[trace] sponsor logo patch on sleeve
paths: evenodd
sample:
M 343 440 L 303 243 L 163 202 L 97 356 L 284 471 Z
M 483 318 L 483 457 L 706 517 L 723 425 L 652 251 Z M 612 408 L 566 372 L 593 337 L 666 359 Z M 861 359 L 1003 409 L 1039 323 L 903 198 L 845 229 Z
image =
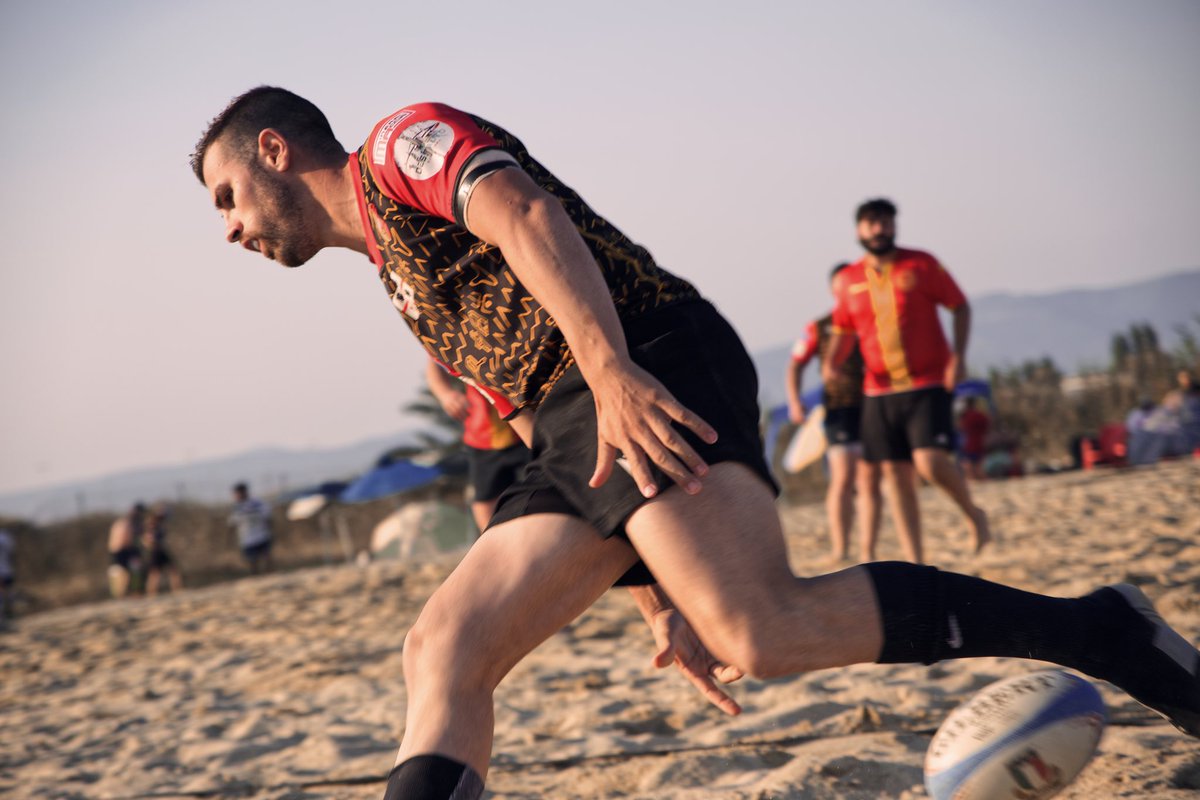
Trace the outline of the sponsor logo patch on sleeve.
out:
M 444 167 L 445 158 L 454 141 L 455 135 L 449 124 L 436 120 L 423 120 L 410 125 L 401 132 L 394 142 L 392 154 L 396 164 L 403 174 L 414 180 L 426 180 L 437 174 Z
M 410 110 L 403 110 L 389 118 L 379 129 L 372 146 L 372 161 L 377 166 L 381 166 L 385 163 L 387 154 L 387 143 L 391 134 L 402 122 L 414 113 Z

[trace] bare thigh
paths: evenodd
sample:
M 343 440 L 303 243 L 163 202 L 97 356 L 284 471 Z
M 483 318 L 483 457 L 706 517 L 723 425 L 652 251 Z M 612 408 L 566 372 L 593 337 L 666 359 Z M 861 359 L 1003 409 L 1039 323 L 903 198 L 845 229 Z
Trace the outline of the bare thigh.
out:
M 874 592 L 865 571 L 855 568 L 812 578 L 796 578 L 791 570 L 773 495 L 761 478 L 741 464 L 726 462 L 715 465 L 705 480 L 703 491 L 693 497 L 673 489 L 639 508 L 627 523 L 626 529 L 634 546 L 709 649 L 720 658 L 753 675 L 767 676 L 873 660 L 883 644 Z

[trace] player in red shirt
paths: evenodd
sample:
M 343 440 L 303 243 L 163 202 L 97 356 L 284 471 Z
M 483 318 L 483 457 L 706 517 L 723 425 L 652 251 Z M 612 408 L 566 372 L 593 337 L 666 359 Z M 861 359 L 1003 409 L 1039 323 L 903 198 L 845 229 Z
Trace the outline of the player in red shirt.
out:
M 826 496 L 826 509 L 830 530 L 833 564 L 845 560 L 848 554 L 849 536 L 856 505 L 860 535 L 860 559 L 864 562 L 873 561 L 878 532 L 880 492 L 878 467 L 861 459 L 860 422 L 863 397 L 863 361 L 859 353 L 852 353 L 842 365 L 833 381 L 826 381 L 823 387 L 823 403 L 825 410 L 824 430 L 828 447 L 826 455 L 829 471 L 829 483 Z M 832 314 L 808 323 L 804 337 L 796 342 L 785 378 L 790 421 L 797 424 L 803 423 L 807 411 L 802 404 L 803 371 L 815 356 L 822 364 L 828 356 L 828 347 L 832 333 Z M 841 263 L 830 272 L 830 284 L 849 263 Z
M 964 479 L 951 458 L 954 439 L 952 403 L 954 389 L 962 378 L 971 316 L 967 300 L 947 271 L 929 253 L 895 247 L 895 207 L 889 200 L 877 199 L 862 204 L 856 212 L 857 234 L 867 256 L 842 272 L 835 281 L 834 333 L 826 368 L 831 373 L 858 344 L 866 365 L 862 433 L 865 460 L 882 465 L 883 477 L 891 490 L 888 494 L 907 559 L 917 564 L 923 561 L 919 508 L 916 495 L 916 474 L 942 489 L 964 511 L 977 553 L 990 539 L 986 514 L 973 503 Z M 940 305 L 953 311 L 954 350 L 946 344 L 937 311 Z
M 752 362 L 733 329 L 691 285 L 667 272 L 531 156 L 518 139 L 492 123 L 436 103 L 409 106 L 383 120 L 356 154 L 346 153 L 317 106 L 283 89 L 260 86 L 235 99 L 206 129 L 191 162 L 225 223 L 226 240 L 290 266 L 303 264 L 325 247 L 348 247 L 374 260 L 394 304 L 429 354 L 509 404 L 514 428 L 532 450 L 531 466 L 503 497 L 490 527 L 430 598 L 404 642 L 407 720 L 396 766 L 388 776 L 385 800 L 478 800 L 493 746 L 493 690 L 524 656 L 573 619 L 642 561 L 649 572 L 633 593 L 659 644 L 655 665 L 677 664 L 708 699 L 730 714 L 740 709 L 716 684 L 742 675 L 779 676 L 863 662 L 904 663 L 977 656 L 1016 656 L 1055 662 L 1115 683 L 1192 735 L 1200 736 L 1200 653 L 1160 619 L 1138 589 L 1124 584 L 1077 598 L 1048 597 L 928 566 L 880 561 L 810 578 L 792 573 L 758 427 L 757 380 Z M 614 131 L 634 123 L 613 114 Z M 646 146 L 670 146 L 666 135 Z
M 480 533 L 487 529 L 502 492 L 515 482 L 529 459 L 529 452 L 510 425 L 503 420 L 484 394 L 470 385 L 463 389 L 438 362 L 430 358 L 426 371 L 427 384 L 434 397 L 448 415 L 463 424 L 463 440 L 468 460 L 468 480 L 472 488 L 472 516 Z

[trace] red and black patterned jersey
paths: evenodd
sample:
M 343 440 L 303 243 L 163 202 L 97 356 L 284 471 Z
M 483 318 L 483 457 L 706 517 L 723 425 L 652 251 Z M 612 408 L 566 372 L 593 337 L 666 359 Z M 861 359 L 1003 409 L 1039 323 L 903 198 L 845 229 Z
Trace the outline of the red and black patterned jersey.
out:
M 359 175 L 360 207 L 373 261 L 394 304 L 430 355 L 469 383 L 480 388 L 505 416 L 523 408 L 535 408 L 573 361 L 562 331 L 541 304 L 523 287 L 497 248 L 474 237 L 456 217 L 455 196 L 463 167 L 479 152 L 495 148 L 506 153 L 544 190 L 559 200 L 598 264 L 620 318 L 630 320 L 653 309 L 699 296 L 690 284 L 658 267 L 651 255 L 590 208 L 578 195 L 531 157 L 521 142 L 496 125 L 438 103 L 409 106 L 378 123 L 364 145 L 349 158 Z
M 863 403 L 864 360 L 857 345 L 840 367 L 835 380 L 824 383 L 823 392 L 823 403 L 827 410 L 858 407 Z M 834 331 L 831 314 L 810 322 L 806 329 L 804 338 L 797 341 L 793 347 L 792 359 L 804 366 L 815 356 L 823 363 L 828 354 L 828 345 Z

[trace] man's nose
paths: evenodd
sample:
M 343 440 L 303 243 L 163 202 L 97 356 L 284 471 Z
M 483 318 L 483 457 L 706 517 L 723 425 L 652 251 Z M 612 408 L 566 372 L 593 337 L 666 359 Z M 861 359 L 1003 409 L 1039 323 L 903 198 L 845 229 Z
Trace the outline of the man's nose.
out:
M 231 217 L 226 217 L 226 240 L 230 243 L 237 243 L 241 239 L 243 231 L 243 227 L 240 221 L 235 220 Z

